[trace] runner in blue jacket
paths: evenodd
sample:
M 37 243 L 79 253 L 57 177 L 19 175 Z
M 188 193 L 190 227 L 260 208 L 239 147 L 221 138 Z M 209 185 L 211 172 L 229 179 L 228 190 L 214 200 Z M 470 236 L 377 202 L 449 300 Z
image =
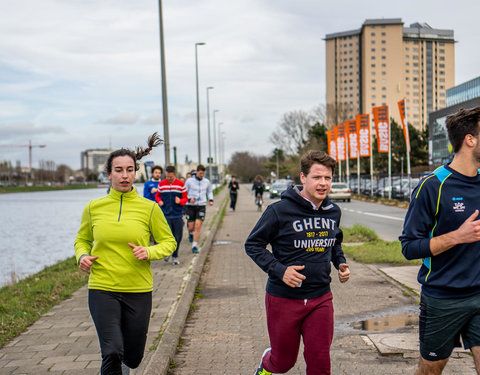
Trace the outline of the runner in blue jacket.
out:
M 405 219 L 403 231 L 400 239 L 404 256 L 408 259 L 424 259 L 418 274 L 418 280 L 422 285 L 420 308 L 420 363 L 416 374 L 441 374 L 454 347 L 459 345 L 461 336 L 465 348 L 470 348 L 474 356 L 476 371 L 480 374 L 480 266 L 480 222 L 479 218 L 480 200 L 480 106 L 469 110 L 462 109 L 447 118 L 446 122 L 449 139 L 454 151 L 453 162 L 440 167 L 421 181 L 412 194 L 411 202 Z

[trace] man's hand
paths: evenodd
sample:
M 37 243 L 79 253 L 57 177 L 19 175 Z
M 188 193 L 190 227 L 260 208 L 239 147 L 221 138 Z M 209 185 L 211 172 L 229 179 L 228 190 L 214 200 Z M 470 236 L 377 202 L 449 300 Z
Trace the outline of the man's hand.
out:
M 473 214 L 464 221 L 458 229 L 430 239 L 430 252 L 435 256 L 444 252 L 461 243 L 470 243 L 480 241 L 480 220 L 474 220 L 479 216 L 479 211 L 477 208 Z
M 164 203 L 161 199 L 158 203 L 158 204 L 161 208 L 164 204 Z
M 94 261 L 98 259 L 98 256 L 88 256 L 89 255 L 82 257 L 82 258 L 79 264 L 79 268 L 83 271 L 89 273 Z
M 196 199 L 195 201 L 195 198 L 190 198 L 190 202 L 191 204 L 195 203 Z
M 302 281 L 306 279 L 306 276 L 296 271 L 302 270 L 306 267 L 304 266 L 297 266 L 291 265 L 293 266 L 288 266 L 284 274 L 282 279 L 284 283 L 293 288 L 295 287 L 299 287 L 301 285 Z
M 480 240 L 480 220 L 474 220 L 478 217 L 479 211 L 477 208 L 472 215 L 468 218 L 465 221 L 458 229 L 456 234 L 457 240 L 458 238 L 459 243 L 470 243 L 475 242 Z
M 213 206 L 214 202 L 213 201 L 209 201 L 209 205 L 212 206 Z
M 152 188 L 151 190 L 151 194 L 155 194 L 156 193 L 158 189 L 156 188 Z
M 180 199 L 177 195 L 175 198 L 175 202 L 176 204 L 180 204 Z
M 349 265 L 344 263 L 343 263 L 339 265 L 338 276 L 341 283 L 344 283 L 348 281 L 350 276 L 350 274 Z
M 128 243 L 128 245 L 132 248 L 134 256 L 139 260 L 147 260 L 148 258 L 148 253 L 145 247 L 141 246 L 137 246 L 131 243 Z

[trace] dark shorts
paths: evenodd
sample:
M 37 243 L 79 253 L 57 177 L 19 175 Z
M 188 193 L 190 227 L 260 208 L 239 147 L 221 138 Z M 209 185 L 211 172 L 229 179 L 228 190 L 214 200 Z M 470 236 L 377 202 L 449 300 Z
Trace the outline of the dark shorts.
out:
M 185 208 L 185 214 L 188 222 L 194 222 L 197 220 L 205 221 L 206 206 L 200 206 L 186 205 Z
M 480 294 L 464 298 L 444 299 L 429 297 L 422 293 L 420 304 L 419 330 L 420 340 L 420 353 L 423 358 L 430 361 L 436 361 L 445 359 L 449 357 L 455 347 L 460 347 L 460 336 L 462 339 L 464 348 L 469 349 L 473 346 L 480 346 Z

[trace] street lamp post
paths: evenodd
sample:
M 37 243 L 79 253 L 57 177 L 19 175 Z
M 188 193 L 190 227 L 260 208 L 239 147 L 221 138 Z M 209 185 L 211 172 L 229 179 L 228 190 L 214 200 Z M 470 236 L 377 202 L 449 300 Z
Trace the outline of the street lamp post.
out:
M 211 160 L 211 134 L 210 127 L 211 129 L 210 120 L 209 97 L 209 90 L 211 90 L 215 88 L 211 86 L 207 87 L 206 91 L 207 97 L 207 109 L 208 129 L 208 177 L 210 181 L 212 181 L 211 176 L 211 167 L 212 169 Z M 216 113 L 212 114 L 215 115 L 215 114 Z
M 165 55 L 164 40 L 163 21 L 162 6 L 162 2 L 163 1 L 159 0 L 159 19 L 160 41 L 161 68 L 162 86 L 162 100 L 163 118 L 164 140 L 165 165 L 170 165 L 170 152 L 169 131 L 168 116 L 167 93 L 166 76 Z
M 221 133 L 222 135 L 221 129 L 221 125 L 224 123 L 219 123 L 218 126 L 218 139 L 219 155 L 219 164 L 222 164 L 221 155 Z
M 195 43 L 195 57 L 196 79 L 196 96 L 197 118 L 197 136 L 198 158 L 198 162 L 200 165 L 201 161 L 201 147 L 200 126 L 200 118 L 199 97 L 199 88 L 198 67 L 198 46 L 204 45 L 207 43 L 201 42 L 197 43 Z
M 219 161 L 217 155 L 217 151 L 218 141 L 216 133 L 216 129 L 217 125 L 219 127 L 224 123 L 222 122 L 218 123 L 218 125 L 215 124 L 215 117 L 214 119 L 214 128 L 213 126 L 214 134 L 214 147 L 215 163 L 217 163 L 218 165 Z
M 216 109 L 214 109 L 213 112 L 213 143 L 215 146 L 215 114 L 216 112 L 220 112 L 220 110 Z M 217 162 L 217 158 L 215 155 L 215 162 Z

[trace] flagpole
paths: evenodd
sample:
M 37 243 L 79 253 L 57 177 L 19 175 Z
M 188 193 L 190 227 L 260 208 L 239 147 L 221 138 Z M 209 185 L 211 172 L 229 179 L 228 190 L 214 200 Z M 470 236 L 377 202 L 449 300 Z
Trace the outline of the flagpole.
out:
M 392 146 L 391 141 L 391 124 L 390 117 L 388 117 L 389 133 L 389 143 L 388 162 L 388 171 L 389 187 L 389 191 L 388 198 L 391 199 L 392 197 L 392 186 L 391 167 L 391 150 Z
M 369 124 L 370 130 L 369 134 L 370 148 L 370 166 L 371 190 L 371 197 L 373 197 L 373 153 L 372 134 L 372 129 L 371 124 Z M 373 116 L 372 119 L 373 121 Z
M 357 134 L 357 194 L 360 194 L 360 149 L 358 131 Z
M 347 131 L 347 126 L 345 122 L 344 126 L 345 130 L 346 148 L 346 174 L 347 184 L 348 188 L 350 186 L 349 182 L 350 182 L 349 161 L 349 131 Z
M 408 124 L 407 109 L 406 104 L 404 98 L 405 122 L 405 128 L 408 141 L 407 142 L 406 147 L 407 165 L 408 185 L 408 189 L 409 199 L 411 195 L 411 171 L 410 154 L 411 146 L 410 148 L 409 129 Z

